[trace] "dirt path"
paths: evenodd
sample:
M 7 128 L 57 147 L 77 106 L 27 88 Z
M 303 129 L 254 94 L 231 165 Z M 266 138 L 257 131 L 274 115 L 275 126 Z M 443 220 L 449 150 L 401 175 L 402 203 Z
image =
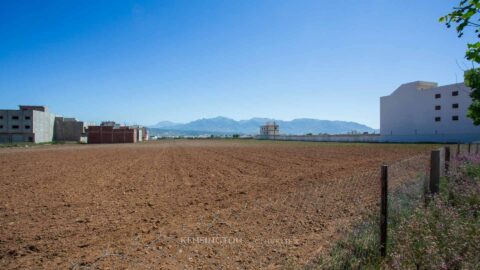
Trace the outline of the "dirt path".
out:
M 278 268 L 289 263 L 305 263 L 328 246 L 352 223 L 377 204 L 378 188 L 377 171 L 382 162 L 390 163 L 425 152 L 434 147 L 429 145 L 331 144 L 246 141 L 167 141 L 143 144 L 34 147 L 26 149 L 8 148 L 0 150 L 0 268 L 8 268 L 135 269 L 238 269 Z

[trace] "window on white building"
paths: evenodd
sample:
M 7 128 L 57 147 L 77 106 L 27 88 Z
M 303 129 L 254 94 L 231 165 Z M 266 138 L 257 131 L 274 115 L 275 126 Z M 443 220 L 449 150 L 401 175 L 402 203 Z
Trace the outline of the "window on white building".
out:
M 441 98 L 441 94 L 435 94 L 435 98 L 437 99 Z
M 18 120 L 19 118 L 19 116 L 12 116 L 12 120 Z
M 452 116 L 452 120 L 454 121 L 458 121 L 459 119 L 459 117 L 457 116 Z
M 441 117 L 435 117 L 435 122 L 440 122 L 441 121 Z
M 436 105 L 435 108 L 435 110 L 441 110 L 441 106 L 440 105 Z
M 453 91 L 452 94 L 452 96 L 458 96 L 459 92 L 457 91 Z
M 18 129 L 20 127 L 18 125 L 14 125 L 13 124 L 12 129 Z
M 459 108 L 459 104 L 458 103 L 454 103 L 453 105 L 452 103 L 452 108 L 457 109 L 455 108 Z

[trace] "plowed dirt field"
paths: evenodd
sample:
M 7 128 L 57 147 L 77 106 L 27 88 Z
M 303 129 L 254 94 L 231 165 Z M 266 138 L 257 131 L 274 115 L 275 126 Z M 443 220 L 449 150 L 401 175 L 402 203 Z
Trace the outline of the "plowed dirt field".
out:
M 334 241 L 369 210 L 377 207 L 379 184 L 377 173 L 382 162 L 390 163 L 428 152 L 433 145 L 338 144 L 290 142 L 216 140 L 179 140 L 120 145 L 66 145 L 0 149 L 0 268 L 77 269 L 276 269 L 289 264 L 304 264 L 329 248 Z

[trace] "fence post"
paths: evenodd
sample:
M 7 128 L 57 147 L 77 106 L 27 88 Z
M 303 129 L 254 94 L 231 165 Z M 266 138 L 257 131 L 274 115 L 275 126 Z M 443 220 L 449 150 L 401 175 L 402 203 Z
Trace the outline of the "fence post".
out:
M 444 156 L 445 164 L 445 174 L 447 174 L 449 170 L 450 156 L 450 148 L 451 147 L 447 146 L 445 148 L 445 158 Z
M 469 143 L 468 146 L 468 155 L 472 154 L 471 153 L 471 143 Z
M 459 156 L 460 154 L 460 144 L 457 144 L 457 152 L 456 156 Z
M 380 252 L 382 257 L 386 257 L 387 230 L 387 221 L 388 199 L 388 165 L 382 165 L 381 170 L 381 204 L 380 227 Z
M 434 150 L 431 152 L 430 173 L 430 191 L 432 195 L 437 194 L 439 191 L 440 171 L 440 150 Z
M 476 153 L 474 154 L 479 154 L 479 145 L 477 142 L 476 147 Z

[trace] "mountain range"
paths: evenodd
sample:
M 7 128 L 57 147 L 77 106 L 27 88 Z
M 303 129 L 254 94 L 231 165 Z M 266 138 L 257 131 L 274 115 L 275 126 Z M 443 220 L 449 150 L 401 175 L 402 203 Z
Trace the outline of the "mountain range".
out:
M 377 131 L 365 125 L 354 122 L 322 120 L 305 118 L 296 119 L 289 121 L 278 120 L 266 118 L 254 118 L 247 120 L 236 121 L 236 120 L 224 117 L 217 117 L 213 118 L 205 118 L 186 123 L 176 123 L 168 121 L 162 121 L 149 127 L 151 135 L 201 135 L 206 134 L 219 135 L 223 134 L 227 135 L 236 134 L 254 135 L 259 134 L 259 127 L 267 122 L 275 121 L 279 126 L 281 134 L 296 134 L 301 135 L 309 133 L 316 134 L 324 133 L 331 134 L 345 134 L 353 131 L 362 133 L 365 132 L 372 133 Z

